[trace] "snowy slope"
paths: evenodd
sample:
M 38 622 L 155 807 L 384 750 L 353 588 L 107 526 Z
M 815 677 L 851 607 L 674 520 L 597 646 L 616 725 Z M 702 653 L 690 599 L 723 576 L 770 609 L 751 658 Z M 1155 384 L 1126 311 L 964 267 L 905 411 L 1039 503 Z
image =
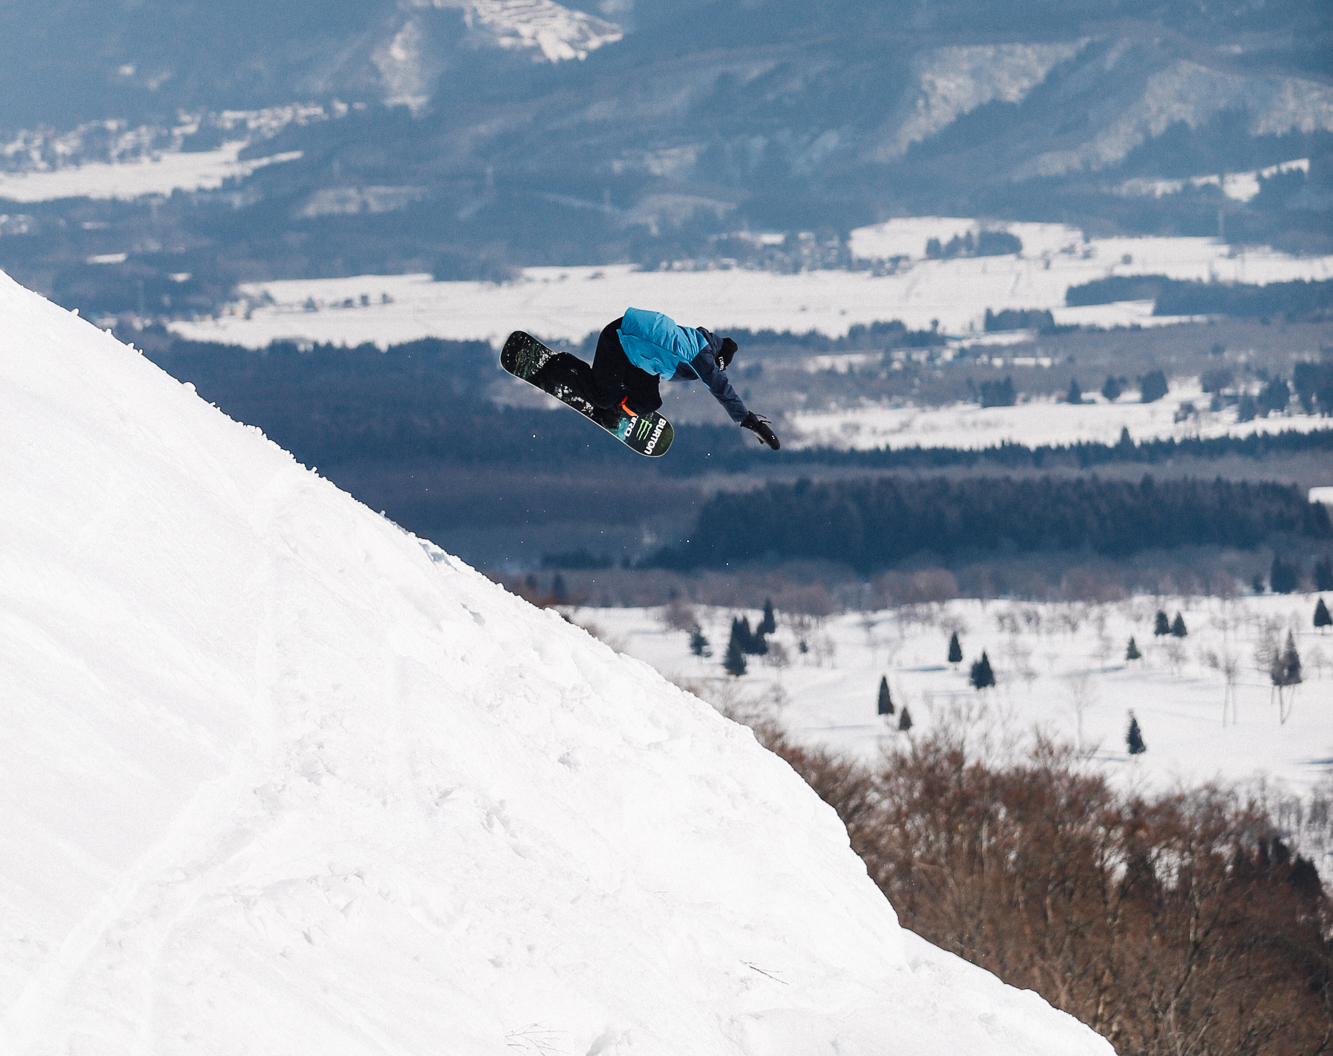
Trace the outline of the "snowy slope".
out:
M 353 501 L 254 432 L 227 419 L 131 350 L 0 276 L 0 796 L 0 1050 L 8 1054 L 99 1053 L 636 1053 L 1103 1053 L 1111 1048 L 1079 1023 L 904 932 L 852 853 L 835 815 L 742 728 L 548 612 L 537 611 Z

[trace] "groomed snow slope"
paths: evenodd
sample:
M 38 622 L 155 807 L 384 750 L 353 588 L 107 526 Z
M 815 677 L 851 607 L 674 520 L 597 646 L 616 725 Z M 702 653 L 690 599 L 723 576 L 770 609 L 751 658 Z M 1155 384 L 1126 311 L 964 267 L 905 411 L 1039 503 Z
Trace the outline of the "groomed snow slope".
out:
M 0 891 L 0 1050 L 7 1054 L 496 1054 L 957 1054 L 1110 1054 L 1110 1046 L 1074 1020 L 901 930 L 827 807 L 744 729 L 550 613 L 536 610 L 352 500 L 252 430 L 232 422 L 127 347 L 0 275 Z

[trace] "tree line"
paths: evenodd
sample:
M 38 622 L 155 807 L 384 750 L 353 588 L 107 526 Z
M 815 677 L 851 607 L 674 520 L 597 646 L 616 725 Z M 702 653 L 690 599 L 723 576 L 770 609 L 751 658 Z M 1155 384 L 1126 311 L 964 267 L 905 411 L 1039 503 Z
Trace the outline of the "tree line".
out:
M 750 492 L 720 492 L 702 508 L 686 543 L 660 551 L 654 562 L 668 568 L 724 567 L 762 559 L 831 559 L 867 573 L 924 552 L 943 557 L 969 553 L 1085 551 L 1120 558 L 1148 549 L 1214 545 L 1250 549 L 1277 538 L 1333 539 L 1328 511 L 1320 504 L 1310 504 L 1297 486 L 1189 479 L 1157 482 L 1147 474 L 1139 483 L 1093 478 L 979 478 L 956 480 L 929 478 L 778 482 Z
M 1112 276 L 1067 288 L 1066 305 L 1071 307 L 1103 304 L 1129 300 L 1153 300 L 1155 316 L 1222 315 L 1243 318 L 1279 317 L 1294 320 L 1323 318 L 1333 306 L 1333 280 L 1299 280 L 1266 284 L 1226 283 L 1171 279 L 1164 275 Z

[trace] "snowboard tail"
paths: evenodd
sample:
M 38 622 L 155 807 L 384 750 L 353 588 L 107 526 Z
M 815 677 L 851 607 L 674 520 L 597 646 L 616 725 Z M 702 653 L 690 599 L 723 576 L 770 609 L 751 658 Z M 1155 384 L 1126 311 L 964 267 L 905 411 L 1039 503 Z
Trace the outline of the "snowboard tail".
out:
M 555 381 L 544 384 L 537 375 L 552 361 L 570 354 L 556 352 L 525 332 L 517 331 L 508 336 L 500 355 L 501 366 L 510 374 L 533 385 L 579 412 L 639 454 L 656 458 L 665 454 L 673 440 L 673 428 L 667 419 L 656 411 L 633 417 L 620 411 L 599 410 L 566 382 Z

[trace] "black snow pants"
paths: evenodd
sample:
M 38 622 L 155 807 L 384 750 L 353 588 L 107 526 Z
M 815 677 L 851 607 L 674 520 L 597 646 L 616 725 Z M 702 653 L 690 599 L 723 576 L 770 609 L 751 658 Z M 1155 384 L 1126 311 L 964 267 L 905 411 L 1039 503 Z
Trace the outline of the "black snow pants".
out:
M 564 384 L 599 409 L 617 408 L 625 398 L 634 412 L 644 414 L 659 409 L 662 404 L 658 377 L 643 370 L 629 361 L 620 342 L 617 332 L 623 319 L 616 319 L 605 327 L 600 334 L 591 366 L 574 355 L 559 354 L 551 359 L 533 380 L 546 389 L 555 384 Z

